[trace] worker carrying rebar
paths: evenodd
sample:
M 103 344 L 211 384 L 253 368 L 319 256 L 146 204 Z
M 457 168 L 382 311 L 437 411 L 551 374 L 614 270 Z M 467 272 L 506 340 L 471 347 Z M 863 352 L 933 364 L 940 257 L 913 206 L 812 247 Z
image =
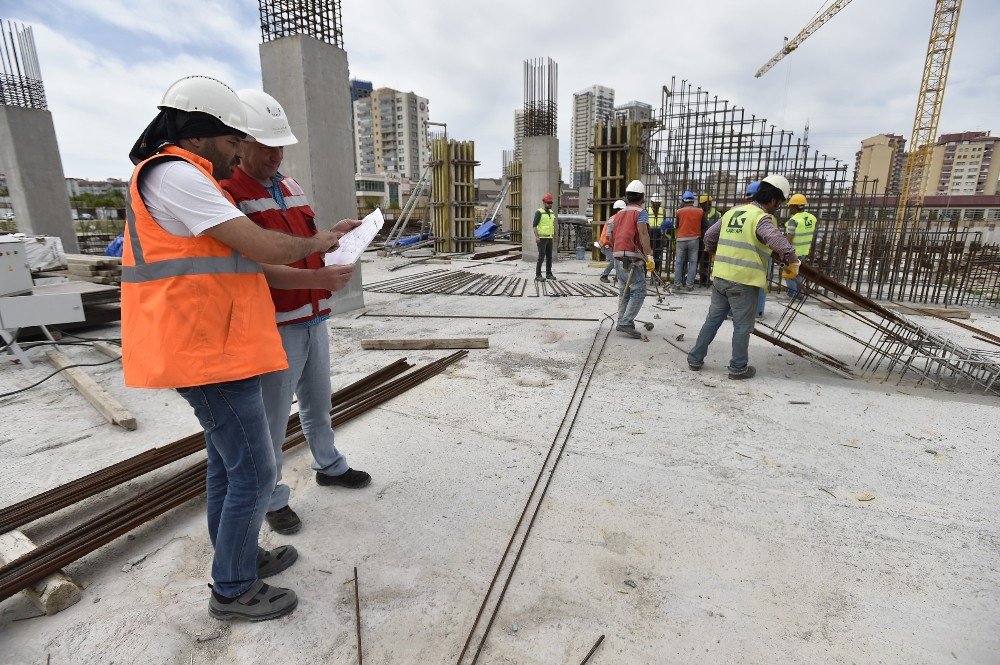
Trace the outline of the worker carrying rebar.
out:
M 534 236 L 538 251 L 535 279 L 541 281 L 545 279 L 556 279 L 552 271 L 553 248 L 555 224 L 555 213 L 552 209 L 554 199 L 552 193 L 546 193 L 542 198 L 543 207 L 536 210 L 532 223 Z M 543 258 L 546 266 L 546 273 L 543 279 L 541 272 Z
M 688 355 L 688 366 L 693 371 L 701 370 L 710 345 L 727 316 L 731 314 L 733 323 L 732 356 L 728 366 L 729 379 L 751 379 L 757 371 L 749 362 L 748 349 L 759 293 L 766 285 L 767 268 L 773 251 L 793 275 L 797 275 L 800 263 L 791 244 L 776 226 L 772 213 L 788 198 L 790 187 L 787 179 L 780 175 L 769 175 L 761 181 L 750 203 L 735 207 L 728 212 L 705 233 L 706 249 L 715 254 L 710 308 L 695 344 Z
M 676 289 L 692 291 L 694 283 L 697 266 L 702 224 L 704 213 L 696 204 L 696 196 L 691 192 L 686 190 L 682 196 L 683 207 L 677 210 L 675 217 L 676 221 L 675 267 L 674 284 Z
M 641 339 L 642 335 L 635 328 L 634 321 L 640 310 L 646 294 L 646 273 L 654 269 L 648 229 L 649 219 L 647 210 L 643 207 L 644 195 L 644 184 L 638 180 L 633 180 L 626 187 L 625 199 L 626 207 L 615 215 L 613 224 L 610 230 L 620 292 L 616 330 L 631 338 Z
M 608 284 L 611 280 L 607 276 L 615 269 L 616 263 L 611 242 L 610 232 L 614 224 L 614 219 L 617 212 L 625 208 L 625 200 L 617 199 L 612 206 L 612 217 L 606 221 L 602 228 L 599 238 L 599 248 L 607 261 L 607 265 L 602 273 L 599 280 Z
M 721 214 L 714 207 L 712 197 L 708 194 L 701 194 L 699 197 L 699 206 L 703 212 L 700 237 L 701 244 L 699 253 L 698 274 L 698 279 L 700 287 L 708 287 L 710 283 L 711 261 L 711 255 L 704 246 L 704 238 L 705 234 L 710 227 L 721 218 Z
M 786 239 L 792 244 L 800 260 L 806 258 L 810 253 L 817 222 L 816 217 L 804 209 L 808 204 L 806 197 L 800 193 L 796 193 L 789 199 L 788 208 L 790 215 L 785 228 Z M 797 274 L 793 279 L 786 278 L 787 292 L 788 297 L 794 299 L 804 297 L 801 279 Z M 786 277 L 783 272 L 782 277 Z
M 302 427 L 313 458 L 312 466 L 317 484 L 355 489 L 367 486 L 372 479 L 368 473 L 350 468 L 346 458 L 337 448 L 330 418 L 331 379 L 327 322 L 332 310 L 332 289 L 326 288 L 322 272 L 341 273 L 350 278 L 351 271 L 338 266 L 324 269 L 323 254 L 314 253 L 285 266 L 264 266 L 276 312 L 276 321 L 289 368 L 261 376 L 261 391 L 274 452 L 276 480 L 265 517 L 272 530 L 280 534 L 291 534 L 299 531 L 301 520 L 289 504 L 290 487 L 281 481 L 283 461 L 282 447 L 293 398 L 297 398 Z M 262 228 L 306 238 L 316 235 L 315 215 L 299 182 L 279 172 L 285 146 L 297 144 L 282 106 L 270 95 L 260 90 L 241 90 L 237 93 L 246 106 L 249 135 L 245 142 L 241 162 L 222 185 L 243 213 Z M 344 232 L 353 228 L 351 221 L 333 226 L 334 231 Z
M 665 220 L 665 212 L 661 207 L 661 202 L 655 199 L 650 201 L 650 205 L 647 211 L 649 219 L 649 230 L 653 256 L 654 258 L 654 269 L 657 276 L 661 274 L 665 243 L 670 244 L 669 236 L 665 236 L 665 232 L 662 226 Z
M 282 546 L 266 552 L 258 546 L 259 533 L 276 479 L 274 454 L 261 393 L 261 376 L 289 367 L 274 320 L 275 313 L 263 264 L 288 264 L 337 247 L 341 232 L 323 230 L 308 238 L 262 229 L 237 209 L 218 181 L 229 178 L 239 161 L 248 127 L 243 102 L 228 85 L 207 76 L 188 76 L 177 81 L 164 92 L 157 115 L 136 142 L 129 156 L 136 166 L 131 179 L 122 264 L 122 359 L 126 386 L 175 389 L 190 404 L 205 431 L 207 454 L 206 491 L 209 535 L 214 548 L 209 614 L 217 618 L 273 619 L 291 612 L 298 602 L 294 591 L 265 584 L 262 579 L 286 569 L 297 557 L 294 547 Z M 316 287 L 333 290 L 350 278 L 351 271 L 322 269 L 317 276 Z

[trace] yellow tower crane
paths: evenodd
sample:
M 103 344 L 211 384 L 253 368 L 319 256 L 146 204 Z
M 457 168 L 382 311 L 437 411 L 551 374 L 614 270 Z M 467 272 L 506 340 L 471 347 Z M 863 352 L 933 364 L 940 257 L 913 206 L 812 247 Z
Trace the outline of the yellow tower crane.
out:
M 901 191 L 897 213 L 897 228 L 910 221 L 918 221 L 924 198 L 925 184 L 930 164 L 933 145 L 937 135 L 938 127 L 957 29 L 962 0 L 936 0 L 930 35 L 918 97 L 909 150 L 903 172 Z M 755 73 L 756 78 L 762 76 L 786 55 L 792 52 L 805 40 L 849 4 L 853 0 L 837 0 L 816 17 Z

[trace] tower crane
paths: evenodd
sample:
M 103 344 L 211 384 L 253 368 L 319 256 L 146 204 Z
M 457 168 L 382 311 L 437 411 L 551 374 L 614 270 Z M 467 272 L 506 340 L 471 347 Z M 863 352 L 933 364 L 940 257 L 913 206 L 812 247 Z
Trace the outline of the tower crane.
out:
M 962 0 L 936 0 L 917 104 L 909 149 L 903 172 L 901 191 L 896 218 L 897 228 L 910 221 L 918 220 L 923 203 L 925 184 L 930 164 L 933 144 L 936 138 L 957 29 Z M 836 0 L 808 24 L 792 39 L 787 41 L 782 48 L 754 75 L 759 78 L 849 4 L 853 0 Z

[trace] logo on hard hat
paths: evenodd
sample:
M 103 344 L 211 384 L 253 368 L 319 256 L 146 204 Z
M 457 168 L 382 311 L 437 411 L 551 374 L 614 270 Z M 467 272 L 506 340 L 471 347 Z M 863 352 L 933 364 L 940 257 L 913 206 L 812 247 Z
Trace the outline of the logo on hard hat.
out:
M 269 106 L 265 106 L 266 110 L 267 110 L 268 114 L 275 118 L 280 117 L 282 113 L 280 108 L 276 109 L 273 109 Z

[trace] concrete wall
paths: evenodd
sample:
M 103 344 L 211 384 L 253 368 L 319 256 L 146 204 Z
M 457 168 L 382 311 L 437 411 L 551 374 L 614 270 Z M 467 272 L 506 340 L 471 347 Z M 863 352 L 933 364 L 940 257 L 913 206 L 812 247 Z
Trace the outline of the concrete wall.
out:
M 51 114 L 47 111 L 0 105 L 0 171 L 5 172 L 18 230 L 26 234 L 58 236 L 66 252 L 77 253 L 79 249 L 71 214 L 65 179 Z
M 536 261 L 538 253 L 532 229 L 532 221 L 536 210 L 542 206 L 542 198 L 545 193 L 551 193 L 556 199 L 553 205 L 554 210 L 558 210 L 559 182 L 558 138 L 539 135 L 538 137 L 524 137 L 523 142 L 522 183 L 522 236 L 523 260 L 532 262 Z M 556 237 L 558 237 L 558 216 L 556 222 Z M 557 258 L 555 251 L 552 260 Z
M 329 228 L 341 219 L 356 217 L 355 182 L 351 104 L 347 54 L 340 48 L 305 35 L 296 35 L 261 44 L 260 53 L 264 90 L 276 98 L 286 111 L 293 132 L 298 139 L 298 144 L 285 148 L 282 172 L 292 176 L 302 184 L 317 215 L 316 221 L 318 228 Z M 339 313 L 364 307 L 360 261 L 353 278 L 347 287 L 334 295 L 334 312 Z

